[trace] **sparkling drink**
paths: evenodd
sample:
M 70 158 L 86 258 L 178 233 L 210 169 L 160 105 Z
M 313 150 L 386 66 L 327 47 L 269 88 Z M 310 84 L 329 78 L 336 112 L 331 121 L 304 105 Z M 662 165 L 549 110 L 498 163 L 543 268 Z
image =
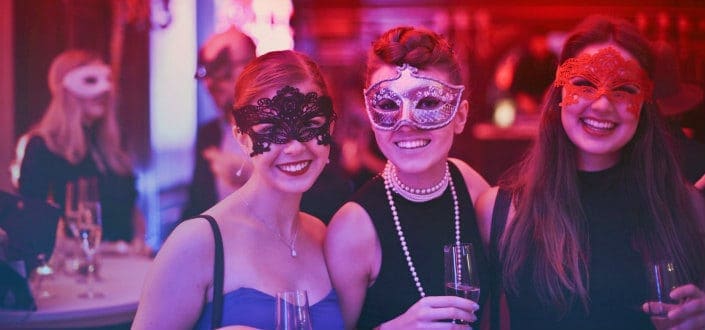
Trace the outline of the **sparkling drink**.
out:
M 479 287 L 461 284 L 450 283 L 446 283 L 445 294 L 448 295 L 456 296 L 471 300 L 475 302 L 478 302 L 480 295 L 480 289 Z

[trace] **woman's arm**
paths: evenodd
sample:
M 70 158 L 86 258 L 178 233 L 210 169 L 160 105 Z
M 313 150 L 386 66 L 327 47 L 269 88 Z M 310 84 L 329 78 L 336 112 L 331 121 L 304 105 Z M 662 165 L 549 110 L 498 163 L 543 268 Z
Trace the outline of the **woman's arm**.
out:
M 373 269 L 378 268 L 381 260 L 381 249 L 374 228 L 367 212 L 358 203 L 348 202 L 336 212 L 328 226 L 324 246 L 324 252 L 327 265 L 333 286 L 338 294 L 346 330 L 355 328 L 364 302 L 367 288 L 372 281 Z
M 207 302 L 211 288 L 214 260 L 214 241 L 212 232 L 207 221 L 191 220 L 177 226 L 162 247 L 151 266 L 144 283 L 138 309 L 132 325 L 132 329 L 189 329 L 193 327 L 200 315 L 203 305 Z

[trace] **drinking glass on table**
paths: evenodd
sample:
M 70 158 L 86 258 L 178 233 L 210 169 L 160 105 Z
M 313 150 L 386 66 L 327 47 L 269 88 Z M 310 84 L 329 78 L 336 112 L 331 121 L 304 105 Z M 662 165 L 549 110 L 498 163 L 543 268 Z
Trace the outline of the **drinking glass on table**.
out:
M 95 179 L 84 179 L 85 181 L 79 180 L 79 190 L 81 195 L 78 209 L 80 214 L 79 220 L 77 226 L 78 240 L 85 257 L 86 287 L 86 291 L 80 294 L 79 297 L 90 299 L 104 297 L 103 293 L 98 291 L 94 288 L 97 275 L 98 264 L 97 260 L 102 236 L 102 217 L 101 206 L 98 195 L 97 183 Z
M 479 278 L 476 268 L 473 246 L 469 243 L 461 243 L 459 244 L 450 244 L 444 246 L 445 273 L 445 294 L 469 299 L 475 302 L 479 302 L 480 290 Z M 469 324 L 469 322 L 462 320 L 452 320 L 457 324 Z
M 306 290 L 297 290 L 295 291 L 288 291 L 276 293 L 276 330 L 311 330 L 312 326 L 310 317 L 308 299 Z

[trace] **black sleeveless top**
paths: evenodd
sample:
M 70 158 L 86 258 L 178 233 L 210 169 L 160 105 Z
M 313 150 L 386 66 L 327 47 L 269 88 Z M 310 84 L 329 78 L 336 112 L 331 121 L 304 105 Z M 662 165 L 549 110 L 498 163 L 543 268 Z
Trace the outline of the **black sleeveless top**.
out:
M 641 309 L 641 305 L 646 301 L 648 289 L 644 262 L 642 257 L 632 244 L 634 231 L 648 214 L 646 208 L 634 183 L 624 178 L 621 165 L 606 170 L 597 172 L 579 172 L 579 189 L 581 201 L 587 220 L 590 252 L 588 289 L 589 297 L 588 312 L 579 300 L 575 299 L 570 307 L 563 314 L 557 308 L 540 303 L 532 276 L 533 255 L 521 270 L 517 292 L 506 292 L 510 311 L 512 329 L 568 329 L 572 330 L 587 329 L 654 329 L 650 319 Z
M 351 199 L 362 206 L 370 216 L 381 244 L 382 258 L 379 274 L 374 284 L 367 289 L 366 296 L 357 325 L 358 329 L 369 329 L 400 315 L 420 299 L 420 295 L 416 287 L 401 246 L 386 195 L 383 176 L 377 175 L 360 189 Z M 407 245 L 421 284 L 427 296 L 445 295 L 443 245 L 455 243 L 455 218 L 451 190 L 449 186 L 442 196 L 427 202 L 417 203 L 409 201 L 394 192 L 393 197 Z M 461 174 L 455 165 L 451 162 L 450 171 L 460 207 L 461 242 L 468 242 L 472 243 L 477 255 L 476 261 L 480 275 L 482 301 L 486 293 L 484 289 L 487 275 L 484 253 L 477 226 L 473 204 Z M 475 315 L 481 315 L 479 311 Z

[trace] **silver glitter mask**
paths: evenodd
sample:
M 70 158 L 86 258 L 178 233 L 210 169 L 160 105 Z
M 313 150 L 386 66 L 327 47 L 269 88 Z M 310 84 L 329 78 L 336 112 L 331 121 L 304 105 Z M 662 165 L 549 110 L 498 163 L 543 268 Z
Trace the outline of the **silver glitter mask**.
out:
M 377 128 L 383 130 L 396 130 L 405 125 L 410 125 L 423 130 L 431 130 L 443 127 L 449 124 L 457 112 L 464 87 L 463 85 L 454 85 L 432 78 L 420 76 L 416 67 L 405 64 L 397 68 L 398 74 L 395 78 L 382 80 L 374 84 L 364 91 L 366 109 L 372 123 Z

